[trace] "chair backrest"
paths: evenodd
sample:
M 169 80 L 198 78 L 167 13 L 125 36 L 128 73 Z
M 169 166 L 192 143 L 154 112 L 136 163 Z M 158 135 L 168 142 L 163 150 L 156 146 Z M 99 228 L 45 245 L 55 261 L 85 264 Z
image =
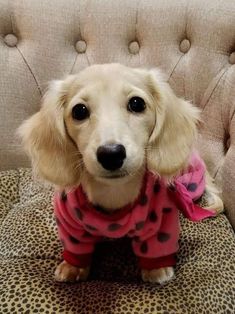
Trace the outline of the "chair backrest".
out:
M 39 109 L 41 97 L 49 80 L 63 77 L 70 73 L 74 73 L 91 64 L 99 63 L 118 62 L 133 66 L 161 67 L 168 77 L 171 85 L 177 94 L 193 102 L 202 109 L 203 124 L 200 130 L 199 148 L 208 165 L 210 171 L 222 189 L 224 201 L 231 219 L 235 226 L 235 118 L 234 114 L 235 102 L 235 0 L 206 0 L 179 0 L 175 1 L 155 0 L 138 1 L 134 0 L 90 0 L 52 0 L 48 1 L 26 0 L 0 0 L 0 169 L 6 169 L 29 165 L 29 161 L 23 153 L 14 132 L 21 122 Z

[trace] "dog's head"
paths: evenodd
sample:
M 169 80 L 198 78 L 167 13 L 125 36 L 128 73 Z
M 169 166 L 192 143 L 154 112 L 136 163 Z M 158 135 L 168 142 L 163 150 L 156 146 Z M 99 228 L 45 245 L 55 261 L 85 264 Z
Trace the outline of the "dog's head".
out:
M 73 186 L 79 184 L 81 173 L 87 172 L 98 180 L 111 184 L 115 180 L 127 180 L 145 166 L 151 171 L 163 175 L 172 176 L 185 166 L 190 153 L 196 132 L 196 124 L 198 120 L 198 110 L 189 103 L 176 97 L 169 86 L 157 71 L 130 68 L 117 64 L 106 64 L 88 67 L 77 75 L 69 76 L 64 81 L 53 81 L 43 99 L 41 110 L 23 124 L 19 130 L 25 147 L 32 159 L 34 168 L 45 179 L 57 185 L 64 187 Z

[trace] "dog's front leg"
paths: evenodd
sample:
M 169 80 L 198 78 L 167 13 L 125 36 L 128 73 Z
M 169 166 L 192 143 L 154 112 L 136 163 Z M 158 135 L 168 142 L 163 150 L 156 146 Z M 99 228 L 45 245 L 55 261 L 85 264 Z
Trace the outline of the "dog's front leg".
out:
M 66 250 L 64 250 L 62 255 L 64 260 L 57 267 L 55 273 L 55 279 L 60 282 L 67 282 L 84 281 L 86 280 L 89 274 L 92 255 L 92 253 L 90 254 L 85 254 L 77 255 L 70 252 Z
M 171 280 L 174 276 L 174 268 L 172 267 L 161 267 L 163 268 L 149 270 L 143 269 L 141 271 L 142 280 L 145 282 L 156 283 L 163 285 L 164 284 Z
M 173 266 L 175 265 L 176 261 L 176 259 L 175 254 L 169 254 L 171 255 L 161 257 L 153 258 L 147 258 L 142 256 L 138 256 L 139 266 L 141 270 L 141 275 L 143 282 L 157 283 L 162 285 L 174 278 L 174 270 Z
M 62 261 L 57 267 L 55 273 L 55 279 L 60 282 L 66 282 L 85 281 L 89 275 L 90 267 L 80 268 L 72 265 L 65 261 Z

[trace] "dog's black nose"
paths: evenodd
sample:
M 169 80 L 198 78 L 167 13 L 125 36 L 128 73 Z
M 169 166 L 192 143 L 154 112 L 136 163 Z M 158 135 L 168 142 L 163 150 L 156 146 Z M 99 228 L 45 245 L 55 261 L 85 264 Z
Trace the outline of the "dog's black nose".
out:
M 100 164 L 107 170 L 113 171 L 118 169 L 122 167 L 124 159 L 126 158 L 126 151 L 124 146 L 120 144 L 106 144 L 108 145 L 103 145 L 97 148 L 97 159 Z

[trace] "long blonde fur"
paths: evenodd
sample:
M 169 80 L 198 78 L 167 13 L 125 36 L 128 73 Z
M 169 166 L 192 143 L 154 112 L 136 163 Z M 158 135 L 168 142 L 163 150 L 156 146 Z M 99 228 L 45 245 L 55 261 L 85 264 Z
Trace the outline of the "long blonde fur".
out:
M 81 157 L 74 144 L 67 136 L 63 118 L 64 110 L 64 102 L 66 98 L 67 91 L 66 86 L 63 81 L 54 81 L 50 86 L 42 101 L 41 110 L 35 114 L 23 123 L 18 130 L 18 134 L 22 138 L 23 146 L 30 157 L 32 161 L 32 165 L 36 175 L 52 183 L 57 186 L 65 187 L 79 184 L 80 172 L 79 162 L 81 162 Z
M 159 98 L 161 105 L 156 107 L 156 124 L 149 141 L 148 152 L 148 169 L 153 172 L 158 172 L 160 175 L 170 177 L 180 171 L 183 167 L 187 166 L 188 159 L 192 151 L 192 148 L 194 144 L 197 133 L 197 124 L 199 120 L 200 111 L 188 102 L 176 96 L 168 84 L 164 80 L 159 80 L 158 73 L 151 72 L 151 83 L 153 91 L 153 96 L 157 97 L 156 104 Z

